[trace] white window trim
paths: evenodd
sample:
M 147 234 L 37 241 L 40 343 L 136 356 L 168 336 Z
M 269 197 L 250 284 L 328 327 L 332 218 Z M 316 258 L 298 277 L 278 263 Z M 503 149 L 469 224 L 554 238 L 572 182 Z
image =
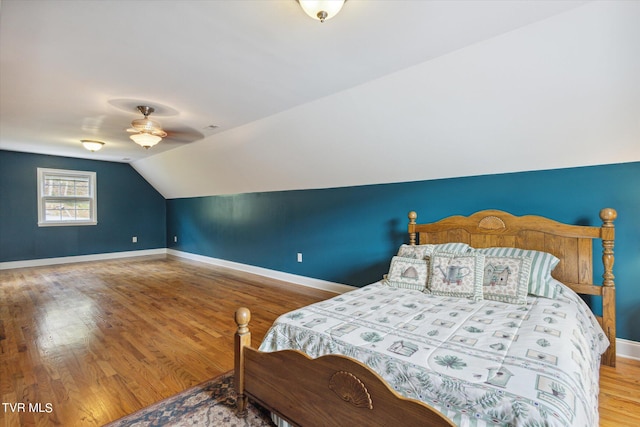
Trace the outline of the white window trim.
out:
M 96 172 L 41 168 L 37 168 L 37 185 L 38 207 L 38 226 L 42 227 L 51 226 L 69 226 L 92 225 L 97 225 L 97 181 Z M 44 177 L 47 175 L 55 175 L 83 177 L 89 179 L 89 189 L 90 195 L 86 198 L 90 203 L 90 209 L 91 219 L 86 221 L 60 221 L 46 220 L 45 211 L 45 201 L 49 198 L 44 195 Z M 56 196 L 51 198 L 59 199 L 64 197 Z M 74 197 L 75 200 L 80 197 Z

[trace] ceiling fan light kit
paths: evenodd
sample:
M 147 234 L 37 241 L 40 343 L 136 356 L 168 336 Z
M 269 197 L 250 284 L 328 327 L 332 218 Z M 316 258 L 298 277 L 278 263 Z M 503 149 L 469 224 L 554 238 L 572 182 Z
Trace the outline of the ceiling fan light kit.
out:
M 136 132 L 129 136 L 135 143 L 147 149 L 159 143 L 167 134 L 161 127 L 159 122 L 149 119 L 149 115 L 155 111 L 154 107 L 146 106 L 138 106 L 137 109 L 144 115 L 144 119 L 139 119 L 133 120 L 131 124 L 132 128 L 128 129 L 129 132 Z
M 84 148 L 92 152 L 98 151 L 103 147 L 105 143 L 100 141 L 94 140 L 83 139 L 81 142 Z
M 150 148 L 154 146 L 162 140 L 161 136 L 154 135 L 150 133 L 141 132 L 136 134 L 130 135 L 130 139 L 131 139 L 137 144 L 141 146 L 146 149 Z
M 335 16 L 342 8 L 346 0 L 297 0 L 306 14 L 312 18 L 323 22 Z

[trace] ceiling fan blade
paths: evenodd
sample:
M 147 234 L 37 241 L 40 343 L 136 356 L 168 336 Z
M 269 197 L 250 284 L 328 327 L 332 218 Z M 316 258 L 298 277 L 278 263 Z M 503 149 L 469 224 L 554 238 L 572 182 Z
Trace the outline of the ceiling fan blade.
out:
M 165 129 L 167 133 L 165 140 L 180 143 L 188 143 L 196 141 L 204 138 L 204 134 L 192 128 L 184 126 L 170 129 Z
M 153 135 L 158 136 L 163 138 L 167 136 L 167 132 L 161 129 L 155 129 L 148 132 L 146 133 L 149 133 Z

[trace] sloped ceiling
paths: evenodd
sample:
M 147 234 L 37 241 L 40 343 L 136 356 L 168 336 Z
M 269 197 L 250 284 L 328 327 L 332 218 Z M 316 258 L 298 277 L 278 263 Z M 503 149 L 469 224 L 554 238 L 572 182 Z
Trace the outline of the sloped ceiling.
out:
M 348 1 L 339 16 L 322 24 L 307 18 L 294 0 L 91 2 L 2 0 L 0 12 L 0 149 L 35 152 L 129 162 L 167 198 L 394 182 L 640 160 L 640 29 L 640 2 L 524 1 Z M 128 140 L 125 130 L 131 120 L 138 117 L 132 109 L 141 101 L 160 107 L 157 117 L 165 128 L 190 132 L 190 139 L 168 140 L 145 152 Z M 98 153 L 85 152 L 77 142 L 84 137 L 104 140 L 108 144 Z

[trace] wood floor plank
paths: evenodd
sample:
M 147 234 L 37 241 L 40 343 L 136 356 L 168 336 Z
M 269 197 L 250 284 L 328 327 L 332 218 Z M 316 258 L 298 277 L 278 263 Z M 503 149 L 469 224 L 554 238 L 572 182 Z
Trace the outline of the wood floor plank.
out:
M 165 256 L 152 256 L 117 260 L 0 271 L 0 395 L 2 402 L 51 404 L 52 412 L 14 412 L 0 409 L 0 426 L 100 426 L 232 369 L 233 365 L 233 313 L 239 306 L 248 306 L 252 311 L 251 325 L 254 344 L 258 344 L 276 317 L 290 310 L 331 297 L 333 293 L 294 285 L 245 273 Z M 640 362 L 621 359 L 616 368 L 602 367 L 600 403 L 601 426 L 639 425 L 640 418 Z
M 640 425 L 640 360 L 635 360 L 619 358 L 615 369 L 604 365 L 600 370 L 600 425 L 609 427 L 620 426 L 635 426 Z

